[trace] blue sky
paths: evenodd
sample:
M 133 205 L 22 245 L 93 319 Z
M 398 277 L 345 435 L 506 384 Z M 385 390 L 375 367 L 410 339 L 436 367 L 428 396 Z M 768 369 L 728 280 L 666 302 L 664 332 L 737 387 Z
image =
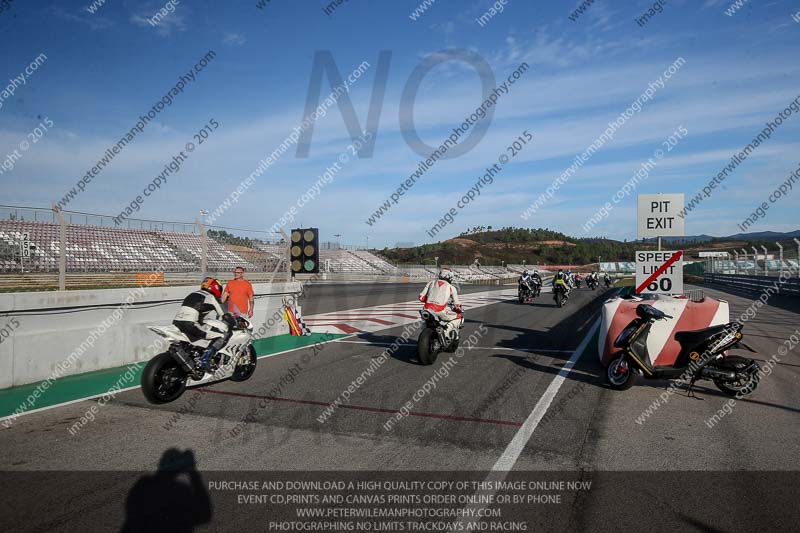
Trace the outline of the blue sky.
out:
M 200 209 L 213 210 L 302 121 L 315 50 L 330 50 L 344 77 L 364 60 L 372 65 L 349 93 L 362 127 L 365 122 L 381 49 L 392 53 L 373 158 L 350 160 L 316 200 L 301 208 L 297 225 L 320 227 L 323 240 L 338 232 L 343 242 L 381 247 L 412 241 L 418 244 L 449 238 L 475 225 L 548 227 L 576 236 L 588 236 L 581 225 L 606 202 L 680 125 L 689 133 L 591 235 L 636 239 L 636 193 L 683 192 L 693 195 L 800 93 L 800 24 L 792 20 L 800 1 L 750 2 L 732 16 L 724 15 L 732 0 L 671 1 L 642 28 L 634 22 L 653 2 L 596 0 L 575 22 L 567 18 L 578 3 L 511 1 L 482 27 L 474 21 L 495 3 L 437 0 L 415 22 L 408 17 L 419 1 L 374 2 L 350 0 L 326 16 L 323 1 L 272 0 L 259 10 L 255 0 L 218 3 L 185 0 L 155 28 L 146 23 L 165 3 L 109 0 L 92 15 L 83 9 L 89 2 L 32 3 L 15 0 L 0 17 L 4 53 L 0 57 L 0 90 L 42 52 L 48 59 L 0 109 L 0 160 L 5 158 L 45 116 L 53 121 L 54 127 L 2 176 L 2 203 L 46 207 L 63 194 L 210 49 L 218 55 L 190 86 L 69 205 L 69 209 L 117 215 L 212 117 L 221 126 L 136 214 L 143 218 L 192 221 Z M 531 67 L 498 104 L 487 133 L 476 147 L 461 157 L 439 161 L 388 213 L 370 227 L 364 222 L 417 167 L 421 157 L 405 143 L 398 122 L 400 97 L 411 71 L 429 54 L 452 48 L 470 49 L 485 59 L 500 82 L 524 60 Z M 315 124 L 309 158 L 296 158 L 293 148 L 268 170 L 217 223 L 226 226 L 266 230 L 302 195 L 351 143 L 342 116 L 335 107 Z M 686 234 L 738 234 L 738 224 L 799 165 L 800 116 L 794 114 L 686 220 Z M 451 61 L 435 68 L 420 86 L 413 114 L 420 136 L 430 145 L 439 145 L 481 102 L 480 80 L 473 68 Z M 520 213 L 679 56 L 687 63 L 527 222 Z M 525 129 L 535 138 L 434 240 L 425 234 Z M 752 231 L 798 229 L 797 207 L 800 191 L 792 191 L 752 227 Z M 325 77 L 321 94 L 331 90 Z

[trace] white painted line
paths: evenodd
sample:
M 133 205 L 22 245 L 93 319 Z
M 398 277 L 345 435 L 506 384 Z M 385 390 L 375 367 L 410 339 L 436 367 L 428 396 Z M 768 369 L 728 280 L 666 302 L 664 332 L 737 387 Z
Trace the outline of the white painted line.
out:
M 498 481 L 503 481 L 512 468 L 533 434 L 538 425 L 546 413 L 561 386 L 585 350 L 600 324 L 600 320 L 598 319 L 578 346 L 569 360 L 561 369 L 541 397 L 532 411 L 490 471 L 485 480 L 495 486 Z M 460 526 L 455 527 L 449 531 L 473 531 L 465 514 L 458 522 Z M 495 489 L 477 490 L 476 495 L 495 494 Z M 488 508 L 484 505 L 475 504 L 464 507 L 468 509 L 475 509 Z
M 541 420 L 543 418 L 561 386 L 586 348 L 599 326 L 601 321 L 597 320 L 573 354 L 571 358 L 564 365 L 549 386 L 517 433 L 493 467 L 492 471 L 510 471 Z

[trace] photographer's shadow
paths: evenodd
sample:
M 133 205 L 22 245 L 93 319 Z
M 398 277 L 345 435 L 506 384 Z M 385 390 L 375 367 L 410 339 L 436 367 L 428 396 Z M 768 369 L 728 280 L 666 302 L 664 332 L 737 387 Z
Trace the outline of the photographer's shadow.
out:
M 175 448 L 170 448 L 164 452 L 159 462 L 158 471 L 151 475 L 142 476 L 135 484 L 128 495 L 126 502 L 126 517 L 120 533 L 167 531 L 176 533 L 193 531 L 196 526 L 209 523 L 213 514 L 210 497 L 197 470 L 192 450 L 182 452 Z

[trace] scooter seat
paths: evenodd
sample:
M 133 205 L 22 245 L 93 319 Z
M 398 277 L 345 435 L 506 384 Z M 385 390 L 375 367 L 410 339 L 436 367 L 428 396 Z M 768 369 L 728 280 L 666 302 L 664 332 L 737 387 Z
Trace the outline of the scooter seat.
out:
M 724 324 L 701 329 L 676 332 L 674 337 L 677 342 L 683 346 L 688 347 L 693 347 L 707 340 L 712 336 L 722 332 L 729 328 L 729 324 Z

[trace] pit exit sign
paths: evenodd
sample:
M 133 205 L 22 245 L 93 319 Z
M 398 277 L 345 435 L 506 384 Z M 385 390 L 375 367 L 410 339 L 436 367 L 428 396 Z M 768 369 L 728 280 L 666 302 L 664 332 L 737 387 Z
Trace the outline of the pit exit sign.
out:
M 675 193 L 673 194 L 639 194 L 638 199 L 638 238 L 645 238 L 671 236 L 685 236 L 684 219 L 678 215 L 684 207 L 684 193 Z

